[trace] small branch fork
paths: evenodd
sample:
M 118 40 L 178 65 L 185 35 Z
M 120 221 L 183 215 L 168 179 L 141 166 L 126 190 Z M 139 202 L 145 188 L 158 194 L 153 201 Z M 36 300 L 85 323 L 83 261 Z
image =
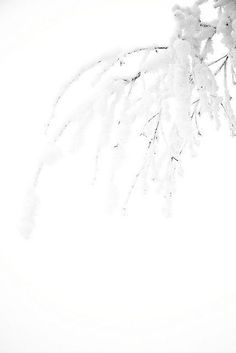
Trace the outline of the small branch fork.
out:
M 140 136 L 144 136 L 147 137 L 144 131 L 145 127 L 154 119 L 157 118 L 155 117 L 161 113 L 159 112 L 156 113 L 146 121 L 144 125 L 141 134 L 140 132 Z
M 225 55 L 221 57 L 216 60 L 215 60 L 212 62 L 208 63 L 207 67 L 208 66 L 209 67 L 213 65 L 226 58 L 226 56 L 227 58 L 229 54 L 225 54 Z
M 141 167 L 137 173 L 136 174 L 133 182 L 129 190 L 128 194 L 124 203 L 123 210 L 124 214 L 126 212 L 129 201 L 135 187 L 137 183 L 139 178 L 144 170 L 147 162 L 147 157 L 151 147 L 157 139 L 157 135 L 158 129 L 160 125 L 161 111 L 159 111 L 159 112 L 155 114 L 150 118 L 148 120 L 146 123 L 147 124 L 148 123 L 155 118 L 158 117 L 156 125 L 153 136 L 149 141 L 147 147 L 146 153 L 144 159 L 144 161 Z
M 226 67 L 227 62 L 229 57 L 227 56 L 229 55 L 227 55 L 224 60 L 222 64 L 220 66 L 215 72 L 214 74 L 215 76 L 225 67 Z

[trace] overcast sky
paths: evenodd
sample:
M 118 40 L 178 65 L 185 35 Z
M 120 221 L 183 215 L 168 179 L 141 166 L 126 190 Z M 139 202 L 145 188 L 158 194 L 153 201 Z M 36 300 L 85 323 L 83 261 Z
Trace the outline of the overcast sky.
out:
M 174 216 L 168 220 L 162 216 L 156 194 L 146 198 L 137 197 L 128 216 L 108 213 L 103 205 L 103 191 L 93 191 L 88 181 L 90 176 L 86 152 L 67 158 L 45 172 L 39 188 L 41 203 L 36 229 L 31 240 L 22 239 L 17 228 L 25 192 L 37 165 L 37 159 L 44 144 L 44 126 L 50 114 L 52 104 L 59 89 L 81 65 L 107 52 L 147 45 L 166 44 L 174 28 L 171 10 L 175 0 L 92 0 L 86 1 L 64 0 L 1 0 L 0 5 L 0 153 L 1 157 L 0 188 L 1 226 L 0 239 L 0 353 L 7 353 L 221 353 L 233 353 L 236 349 L 235 217 L 236 181 L 235 155 L 236 141 L 230 138 L 227 129 L 216 132 L 213 125 L 207 125 L 197 157 L 185 164 L 185 175 L 179 182 L 174 205 Z

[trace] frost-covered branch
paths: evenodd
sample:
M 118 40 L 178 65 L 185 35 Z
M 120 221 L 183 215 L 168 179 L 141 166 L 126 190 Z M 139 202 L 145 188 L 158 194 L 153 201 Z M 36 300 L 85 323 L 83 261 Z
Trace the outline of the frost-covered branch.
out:
M 202 121 L 210 117 L 219 128 L 222 114 L 227 118 L 232 137 L 236 134 L 235 104 L 234 100 L 236 79 L 236 0 L 197 0 L 192 6 L 184 7 L 176 5 L 173 9 L 176 27 L 168 46 L 154 46 L 134 49 L 126 52 L 107 56 L 83 68 L 63 86 L 52 108 L 52 112 L 46 130 L 49 143 L 48 152 L 43 156 L 32 187 L 36 188 L 43 168 L 59 158 L 61 137 L 65 135 L 69 127 L 75 131 L 74 139 L 71 144 L 81 144 L 82 138 L 89 131 L 88 127 L 95 119 L 99 121 L 100 130 L 97 135 L 96 162 L 96 174 L 98 170 L 99 159 L 106 147 L 113 155 L 111 182 L 115 180 L 117 173 L 123 162 L 125 153 L 134 134 L 140 138 L 140 144 L 143 148 L 143 157 L 121 206 L 125 211 L 136 186 L 142 182 L 146 191 L 150 187 L 160 191 L 166 203 L 165 210 L 169 212 L 176 186 L 177 176 L 183 173 L 183 156 L 190 151 L 193 155 L 203 134 Z M 57 118 L 61 103 L 74 84 L 83 80 L 90 83 L 89 98 L 82 100 L 74 113 L 69 114 L 61 120 Z M 201 15 L 206 3 L 211 4 L 215 12 L 215 20 L 207 22 Z M 218 51 L 219 44 L 215 44 L 220 37 L 222 48 Z M 33 217 L 35 212 L 28 214 Z

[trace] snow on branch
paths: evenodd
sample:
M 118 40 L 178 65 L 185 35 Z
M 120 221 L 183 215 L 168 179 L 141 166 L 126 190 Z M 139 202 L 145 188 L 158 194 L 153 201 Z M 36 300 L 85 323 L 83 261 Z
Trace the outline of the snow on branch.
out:
M 80 142 L 95 118 L 99 120 L 100 126 L 97 142 L 96 163 L 98 162 L 104 148 L 108 146 L 114 154 L 114 160 L 111 180 L 113 181 L 120 166 L 131 136 L 134 132 L 139 138 L 144 147 L 143 160 L 134 177 L 122 206 L 126 211 L 130 199 L 138 183 L 141 179 L 147 189 L 153 183 L 163 196 L 166 203 L 166 211 L 170 211 L 171 203 L 175 190 L 177 176 L 182 174 L 182 165 L 183 155 L 188 151 L 194 151 L 199 144 L 202 134 L 201 122 L 209 116 L 219 128 L 222 119 L 226 118 L 232 136 L 236 135 L 235 104 L 233 94 L 235 89 L 236 77 L 236 0 L 199 0 L 189 7 L 174 6 L 173 11 L 176 24 L 176 28 L 168 46 L 154 46 L 134 49 L 126 52 L 107 56 L 84 67 L 64 85 L 55 101 L 50 118 L 46 127 L 46 134 L 49 141 L 48 149 L 42 158 L 34 180 L 33 189 L 37 188 L 40 175 L 45 166 L 57 160 L 61 154 L 60 142 L 70 125 L 76 132 L 72 145 Z M 81 102 L 75 112 L 70 114 L 61 120 L 57 118 L 61 103 L 76 82 L 90 82 L 89 96 Z M 202 19 L 201 13 L 205 3 L 210 3 L 215 12 L 215 20 L 208 22 Z M 35 221 L 29 220 L 29 225 L 23 229 L 31 230 Z M 214 43 L 220 38 L 222 47 L 218 54 L 219 45 Z M 28 216 L 34 218 L 35 212 L 28 212 Z

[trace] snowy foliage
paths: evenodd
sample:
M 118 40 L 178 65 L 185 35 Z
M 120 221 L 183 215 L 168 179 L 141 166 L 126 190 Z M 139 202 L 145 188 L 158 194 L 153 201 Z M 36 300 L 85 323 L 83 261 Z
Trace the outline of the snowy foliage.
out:
M 44 166 L 60 158 L 60 140 L 70 126 L 76 131 L 72 144 L 81 141 L 93 119 L 100 119 L 100 131 L 98 135 L 96 159 L 100 158 L 103 149 L 108 146 L 114 155 L 112 179 L 122 162 L 130 136 L 135 133 L 144 147 L 143 161 L 136 173 L 123 204 L 125 210 L 136 184 L 142 179 L 147 188 L 151 184 L 155 184 L 157 189 L 161 191 L 167 206 L 165 210 L 170 210 L 171 202 L 175 190 L 176 176 L 182 174 L 182 156 L 189 151 L 193 154 L 200 141 L 202 133 L 200 127 L 202 119 L 209 117 L 215 122 L 216 127 L 220 127 L 221 119 L 227 121 L 232 136 L 236 136 L 236 120 L 232 92 L 236 83 L 236 0 L 199 0 L 189 7 L 174 6 L 173 11 L 177 27 L 168 46 L 156 46 L 137 49 L 106 57 L 81 69 L 62 89 L 53 106 L 53 110 L 45 132 L 50 140 L 48 152 L 43 155 L 34 183 L 34 188 L 36 188 L 40 174 Z M 58 123 L 57 115 L 64 97 L 72 86 L 82 80 L 90 82 L 90 96 L 79 104 L 78 109 Z M 215 8 L 215 20 L 208 22 L 202 20 L 202 10 L 206 4 Z M 26 228 L 28 233 L 34 222 L 30 220 Z M 223 54 L 217 54 L 220 40 Z M 35 212 L 28 212 L 29 218 L 34 217 Z

